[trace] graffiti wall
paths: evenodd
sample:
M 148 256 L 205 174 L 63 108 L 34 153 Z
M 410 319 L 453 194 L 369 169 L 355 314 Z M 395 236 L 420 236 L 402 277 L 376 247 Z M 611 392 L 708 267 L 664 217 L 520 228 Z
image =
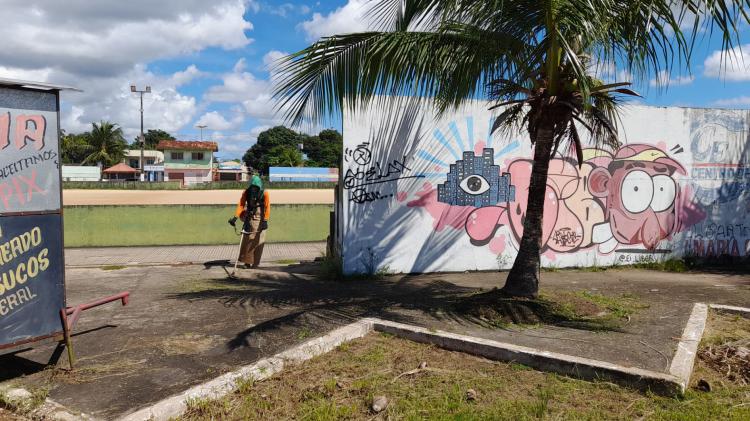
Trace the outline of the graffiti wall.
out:
M 531 169 L 532 148 L 525 132 L 507 136 L 490 135 L 490 126 L 498 110 L 488 111 L 488 104 L 477 102 L 451 115 L 435 116 L 429 107 L 412 104 L 392 107 L 375 104 L 371 109 L 345 115 L 342 184 L 343 217 L 340 222 L 345 273 L 391 270 L 397 273 L 502 269 L 511 267 L 522 235 Z M 584 150 L 580 168 L 567 150 L 562 150 L 551 160 L 544 209 L 542 265 L 560 267 L 637 263 L 687 255 L 709 256 L 750 254 L 750 189 L 750 115 L 749 111 L 629 106 L 623 110 L 620 130 L 622 145 L 617 151 L 591 147 Z

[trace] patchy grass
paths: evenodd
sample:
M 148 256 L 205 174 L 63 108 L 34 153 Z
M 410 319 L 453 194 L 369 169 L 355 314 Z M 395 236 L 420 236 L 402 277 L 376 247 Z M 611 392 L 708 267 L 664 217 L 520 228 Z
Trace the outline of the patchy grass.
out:
M 320 280 L 327 281 L 337 281 L 342 282 L 351 281 L 380 280 L 386 277 L 393 274 L 389 267 L 382 267 L 372 271 L 372 273 L 346 274 L 343 273 L 343 264 L 340 257 L 334 257 L 324 256 L 317 275 Z
M 471 296 L 456 305 L 456 311 L 481 324 L 497 327 L 506 327 L 512 324 L 519 325 L 527 325 L 550 324 L 590 330 L 618 330 L 634 314 L 639 310 L 647 307 L 639 302 L 637 298 L 631 295 L 609 296 L 587 291 L 569 292 L 556 292 L 552 295 L 543 293 L 537 299 L 530 299 L 506 296 L 496 290 Z
M 299 263 L 299 260 L 293 259 L 279 259 L 281 260 L 276 260 L 272 263 L 274 263 L 282 265 L 287 265 Z
M 209 293 L 213 291 L 219 291 L 234 290 L 238 291 L 245 290 L 248 286 L 249 280 L 236 279 L 228 280 L 226 278 L 220 279 L 211 279 L 198 278 L 194 279 L 189 279 L 180 285 L 179 293 L 189 293 L 193 294 L 200 293 Z
M 49 388 L 45 386 L 32 386 L 26 385 L 22 387 L 32 395 L 29 398 L 21 400 L 14 400 L 8 399 L 4 390 L 0 390 L 0 408 L 4 408 L 12 411 L 17 414 L 25 415 L 30 413 L 41 406 L 45 401 L 49 393 Z M 0 412 L 0 420 L 4 420 L 3 416 L 2 412 Z M 15 419 L 9 417 L 10 420 Z
M 121 270 L 127 268 L 127 266 L 121 265 L 108 265 L 106 266 L 102 266 L 100 269 L 104 271 L 112 271 Z
M 302 327 L 302 328 L 298 330 L 296 336 L 298 340 L 304 340 L 313 337 L 314 333 L 309 327 Z
M 661 397 L 618 386 L 608 382 L 590 382 L 542 372 L 517 364 L 496 362 L 401 339 L 375 334 L 352 342 L 325 355 L 293 367 L 264 381 L 244 384 L 233 394 L 218 400 L 193 402 L 182 420 L 256 420 L 279 419 L 320 420 L 427 419 L 456 420 L 523 420 L 546 419 L 583 420 L 617 419 L 682 420 L 705 420 L 709 419 L 738 420 L 750 419 L 749 388 L 729 385 L 708 393 L 691 390 L 682 398 Z M 373 396 L 385 395 L 390 402 L 381 414 L 374 414 L 370 408 Z M 476 399 L 467 399 L 468 388 L 476 391 Z M 699 361 L 695 372 L 702 376 L 705 368 Z M 424 369 L 415 370 L 423 361 L 428 364 Z

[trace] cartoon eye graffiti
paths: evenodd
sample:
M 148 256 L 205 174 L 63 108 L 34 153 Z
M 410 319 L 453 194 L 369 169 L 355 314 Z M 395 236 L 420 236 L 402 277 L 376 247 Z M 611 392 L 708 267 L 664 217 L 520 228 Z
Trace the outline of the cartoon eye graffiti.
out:
M 651 205 L 652 209 L 656 212 L 661 212 L 670 208 L 674 202 L 676 191 L 676 186 L 674 181 L 670 176 L 662 175 L 653 176 L 654 196 Z
M 621 199 L 626 210 L 632 213 L 639 213 L 644 211 L 650 206 L 654 192 L 654 185 L 650 176 L 644 171 L 637 170 L 629 172 L 622 181 L 621 192 Z
M 467 177 L 462 180 L 459 186 L 462 190 L 469 194 L 474 195 L 479 195 L 489 190 L 490 186 L 488 181 L 484 177 L 477 175 L 472 175 Z

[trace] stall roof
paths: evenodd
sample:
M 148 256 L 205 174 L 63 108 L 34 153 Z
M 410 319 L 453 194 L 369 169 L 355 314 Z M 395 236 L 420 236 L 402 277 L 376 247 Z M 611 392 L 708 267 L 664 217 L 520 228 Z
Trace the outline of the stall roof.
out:
M 119 163 L 117 164 L 104 170 L 103 171 L 103 172 L 108 174 L 113 173 L 138 173 L 139 171 L 123 163 Z
M 14 79 L 0 77 L 0 86 L 12 87 L 19 88 L 26 88 L 44 90 L 68 90 L 73 91 L 82 92 L 82 90 L 72 87 L 63 85 L 59 85 L 51 84 L 43 82 L 38 82 Z

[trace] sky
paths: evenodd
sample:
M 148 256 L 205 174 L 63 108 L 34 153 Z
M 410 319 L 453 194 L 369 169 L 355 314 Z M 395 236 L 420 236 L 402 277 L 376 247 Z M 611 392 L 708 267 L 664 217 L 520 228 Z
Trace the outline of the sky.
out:
M 218 141 L 220 158 L 238 158 L 255 142 L 259 132 L 285 122 L 273 112 L 270 64 L 283 55 L 300 50 L 323 36 L 367 30 L 368 22 L 363 17 L 367 0 L 211 0 L 64 0 L 0 0 L 4 22 L 0 27 L 0 77 L 39 81 L 73 86 L 82 89 L 82 93 L 62 92 L 61 127 L 71 134 L 89 130 L 92 122 L 107 120 L 120 124 L 129 142 L 138 135 L 140 122 L 138 97 L 130 92 L 131 83 L 141 89 L 150 84 L 152 92 L 144 97 L 144 129 L 163 129 L 182 140 L 197 140 L 201 135 L 197 125 L 207 125 L 202 138 Z M 720 60 L 718 41 L 708 37 L 697 44 L 690 73 L 660 74 L 636 87 L 644 97 L 641 101 L 648 105 L 737 108 L 750 109 L 750 27 L 743 25 L 740 34 L 741 45 L 725 63 Z M 653 87 L 656 77 L 669 82 L 666 90 Z M 330 124 L 340 130 L 339 119 L 334 118 Z M 611 70 L 622 78 L 629 78 L 623 71 Z

